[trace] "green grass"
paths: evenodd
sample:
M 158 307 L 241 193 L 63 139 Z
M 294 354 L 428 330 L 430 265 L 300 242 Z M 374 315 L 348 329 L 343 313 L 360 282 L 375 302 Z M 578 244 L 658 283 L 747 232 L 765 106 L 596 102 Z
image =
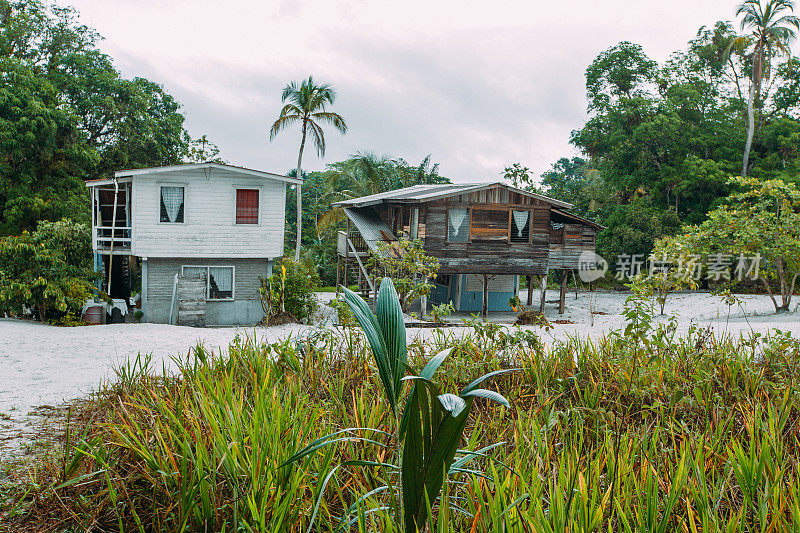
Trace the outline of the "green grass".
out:
M 461 447 L 477 451 L 488 443 L 503 442 L 446 482 L 441 501 L 430 502 L 433 531 L 796 531 L 800 528 L 799 461 L 800 344 L 780 332 L 734 339 L 695 329 L 681 339 L 664 327 L 637 339 L 617 334 L 594 342 L 571 339 L 547 349 L 534 333 L 477 324 L 462 338 L 441 329 L 428 344 L 410 346 L 410 364 L 415 370 L 443 348 L 455 347 L 440 369 L 443 392 L 456 392 L 476 375 L 517 365 L 524 371 L 502 375 L 488 385 L 510 399 L 511 410 L 477 399 Z M 141 358 L 119 372 L 119 381 L 76 413 L 62 446 L 36 463 L 16 466 L 17 483 L 1 488 L 0 499 L 11 513 L 0 518 L 17 532 L 27 529 L 129 531 L 311 531 L 334 531 L 346 510 L 372 489 L 391 482 L 394 473 L 380 467 L 331 469 L 343 461 L 393 462 L 395 442 L 365 430 L 348 436 L 370 438 L 374 443 L 341 441 L 333 448 L 321 448 L 299 465 L 282 466 L 293 454 L 317 438 L 345 427 L 376 428 L 392 434 L 395 420 L 382 397 L 382 386 L 361 333 L 350 330 L 268 345 L 247 338 L 237 339 L 224 358 L 199 347 L 182 359 L 180 375 L 165 379 L 151 376 Z M 363 500 L 353 511 L 354 531 L 397 531 L 387 508 L 389 495 L 382 491 Z M 315 522 L 310 521 L 314 502 L 328 476 Z

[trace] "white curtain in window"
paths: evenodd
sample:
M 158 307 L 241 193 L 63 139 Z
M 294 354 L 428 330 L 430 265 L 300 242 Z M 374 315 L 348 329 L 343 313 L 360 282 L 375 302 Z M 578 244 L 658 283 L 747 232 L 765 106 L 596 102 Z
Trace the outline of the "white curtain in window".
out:
M 170 222 L 175 222 L 177 218 L 184 201 L 184 187 L 161 187 L 161 196 Z
M 417 239 L 418 235 L 419 213 L 419 208 L 413 208 L 412 213 L 410 228 L 410 239 Z
M 216 285 L 219 292 L 232 292 L 233 278 L 233 269 L 229 267 L 209 267 L 209 273 L 210 277 Z
M 458 236 L 461 229 L 467 217 L 468 213 L 467 208 L 453 208 L 449 210 L 449 222 L 452 229 L 452 235 Z
M 527 225 L 530 212 L 528 211 L 519 211 L 513 210 L 513 216 L 517 229 L 517 237 L 522 237 L 523 232 Z

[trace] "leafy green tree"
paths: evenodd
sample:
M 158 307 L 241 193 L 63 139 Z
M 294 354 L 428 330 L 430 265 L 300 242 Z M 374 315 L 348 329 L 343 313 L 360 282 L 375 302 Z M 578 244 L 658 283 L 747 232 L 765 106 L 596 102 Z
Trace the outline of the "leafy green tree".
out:
M 588 211 L 587 184 L 587 161 L 579 157 L 561 158 L 552 165 L 551 169 L 542 174 L 542 185 L 546 187 L 545 194 L 553 198 L 568 202 L 575 206 L 575 211 L 583 215 Z
M 398 241 L 378 243 L 378 248 L 370 254 L 368 261 L 370 270 L 376 273 L 376 279 L 387 277 L 392 280 L 396 288 L 403 310 L 407 311 L 413 301 L 429 294 L 433 286 L 430 280 L 435 278 L 439 268 L 439 263 L 436 258 L 426 255 L 421 240 L 412 240 L 402 237 Z
M 723 254 L 732 260 L 742 257 L 761 257 L 759 276 L 778 313 L 789 311 L 791 300 L 800 272 L 800 191 L 796 185 L 779 180 L 760 181 L 751 177 L 738 177 L 731 181 L 741 189 L 729 196 L 724 204 L 710 212 L 706 221 L 697 226 L 688 227 L 677 240 L 698 255 Z M 773 293 L 773 283 L 777 285 L 780 304 Z
M 206 134 L 205 134 L 200 137 L 192 140 L 189 146 L 187 160 L 191 163 L 202 163 L 207 162 L 226 163 L 222 158 L 218 157 L 220 150 L 218 146 L 210 140 L 208 138 Z
M 539 192 L 539 188 L 536 183 L 531 173 L 529 168 L 524 166 L 520 163 L 514 163 L 510 166 L 505 168 L 503 172 L 503 178 L 509 182 L 511 186 L 520 189 Z
M 745 0 L 737 9 L 737 16 L 741 16 L 741 30 L 747 30 L 751 33 L 737 40 L 751 49 L 750 60 L 752 64 L 750 87 L 747 105 L 748 121 L 747 138 L 744 151 L 741 175 L 747 177 L 750 153 L 755 129 L 755 114 L 754 109 L 760 96 L 762 81 L 771 77 L 771 63 L 777 55 L 790 55 L 789 43 L 796 37 L 796 33 L 800 28 L 800 18 L 790 14 L 793 10 L 795 3 L 791 0 Z
M 659 307 L 660 314 L 664 315 L 665 305 L 670 294 L 681 290 L 690 289 L 694 290 L 698 288 L 696 272 L 699 267 L 697 260 L 682 240 L 666 237 L 656 241 L 653 252 L 648 260 L 647 269 L 636 276 L 630 285 L 633 292 L 639 296 L 653 298 Z
M 331 84 L 316 84 L 311 76 L 299 84 L 292 82 L 285 87 L 282 94 L 282 102 L 285 104 L 281 110 L 279 116 L 272 125 L 268 134 L 272 141 L 280 131 L 294 124 L 299 124 L 301 128 L 301 139 L 295 176 L 302 176 L 302 161 L 306 140 L 309 134 L 319 157 L 323 157 L 325 153 L 326 143 L 321 124 L 329 124 L 343 134 L 348 130 L 345 120 L 338 114 L 327 110 L 327 105 L 333 105 L 336 94 Z M 295 260 L 299 262 L 302 237 L 302 187 L 298 183 L 297 188 L 296 205 L 297 212 L 296 221 L 296 235 Z
M 104 177 L 116 169 L 178 164 L 186 157 L 189 139 L 178 103 L 159 85 L 142 78 L 124 79 L 115 68 L 112 59 L 97 49 L 98 35 L 91 29 L 79 23 L 76 10 L 48 0 L 0 0 L 0 234 L 17 234 L 26 229 L 33 230 L 38 220 L 58 220 L 65 216 L 88 222 L 89 196 L 82 180 Z
M 586 86 L 589 103 L 589 110 L 601 112 L 613 107 L 623 100 L 629 100 L 641 98 L 645 99 L 649 98 L 652 84 L 658 71 L 658 64 L 647 56 L 640 45 L 628 42 L 621 42 L 600 54 L 586 70 Z
M 79 314 L 84 302 L 97 292 L 93 284 L 97 276 L 90 267 L 91 249 L 89 245 L 90 233 L 87 226 L 64 219 L 57 222 L 41 222 L 35 232 L 24 231 L 20 236 L 11 236 L 0 238 L 0 315 L 24 316 L 28 309 L 33 310 L 38 319 L 44 321 L 65 314 Z

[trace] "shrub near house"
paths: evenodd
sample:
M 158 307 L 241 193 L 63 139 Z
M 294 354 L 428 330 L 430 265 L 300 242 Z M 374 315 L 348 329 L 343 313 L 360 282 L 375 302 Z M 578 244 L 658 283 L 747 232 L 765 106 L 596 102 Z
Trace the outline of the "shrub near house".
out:
M 40 222 L 36 230 L 0 239 L 0 315 L 21 316 L 32 314 L 40 320 L 51 320 L 67 314 L 79 314 L 83 303 L 96 292 L 94 285 L 96 274 L 91 268 L 90 232 L 87 226 L 66 219 L 56 222 Z

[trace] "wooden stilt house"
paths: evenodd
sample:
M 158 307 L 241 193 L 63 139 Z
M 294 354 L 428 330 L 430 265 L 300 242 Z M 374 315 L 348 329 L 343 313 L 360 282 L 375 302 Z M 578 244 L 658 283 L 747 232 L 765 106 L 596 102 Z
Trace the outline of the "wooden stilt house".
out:
M 375 290 L 366 265 L 366 256 L 382 241 L 396 240 L 401 235 L 423 241 L 426 253 L 438 259 L 441 266 L 430 299 L 432 303 L 452 301 L 458 311 L 483 312 L 510 310 L 509 300 L 519 292 L 520 276 L 527 276 L 531 287 L 535 277 L 544 285 L 549 270 L 560 270 L 562 279 L 559 311 L 563 312 L 567 273 L 577 269 L 581 252 L 594 251 L 596 235 L 601 228 L 598 224 L 569 212 L 571 204 L 498 182 L 494 183 L 420 185 L 336 203 L 347 214 L 347 230 L 338 234 L 338 280 L 346 285 L 358 282 L 365 295 Z M 544 290 L 539 307 L 544 310 Z M 533 291 L 528 291 L 528 302 L 530 306 Z

